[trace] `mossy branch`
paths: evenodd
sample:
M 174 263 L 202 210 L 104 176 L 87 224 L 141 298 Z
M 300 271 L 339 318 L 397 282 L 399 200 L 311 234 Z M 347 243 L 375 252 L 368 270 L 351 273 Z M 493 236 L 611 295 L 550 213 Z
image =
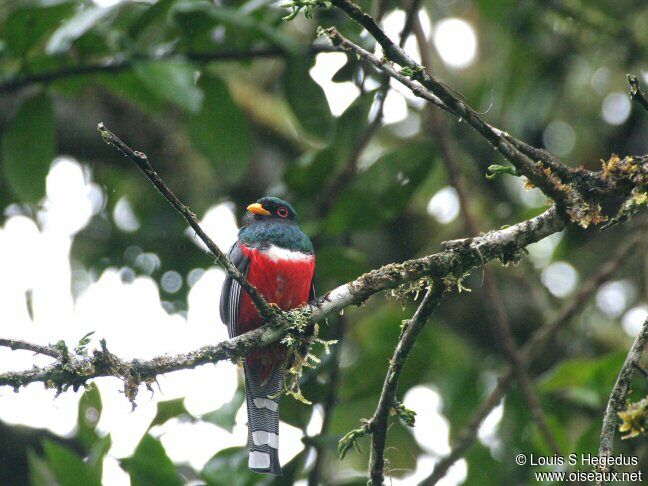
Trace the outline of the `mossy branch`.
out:
M 633 410 L 628 410 L 626 402 L 630 389 L 633 372 L 640 363 L 641 358 L 648 344 L 648 317 L 644 323 L 632 346 L 620 371 L 609 398 L 604 416 L 600 440 L 599 456 L 602 460 L 597 472 L 605 473 L 610 471 L 607 460 L 612 454 L 614 438 L 614 433 L 617 427 L 619 417 L 625 420 L 620 430 L 629 432 L 630 436 L 635 435 L 636 419 L 640 414 L 635 413 L 641 409 L 639 407 Z M 625 417 L 623 414 L 625 409 Z
M 96 377 L 111 376 L 123 379 L 128 397 L 134 400 L 139 385 L 153 382 L 158 375 L 183 369 L 189 369 L 223 360 L 237 360 L 246 355 L 249 350 L 278 341 L 289 331 L 303 330 L 352 305 L 359 305 L 374 295 L 424 278 L 442 280 L 449 275 L 463 275 L 472 269 L 495 259 L 506 261 L 510 254 L 515 254 L 528 245 L 561 230 L 565 223 L 554 209 L 550 209 L 540 216 L 481 236 L 457 242 L 445 251 L 400 263 L 393 263 L 374 270 L 332 290 L 301 308 L 282 314 L 279 322 L 270 324 L 218 344 L 205 346 L 189 353 L 159 356 L 150 360 L 124 360 L 109 352 L 104 340 L 101 349 L 79 356 L 60 346 L 40 346 L 22 341 L 0 340 L 0 345 L 18 350 L 23 349 L 48 355 L 56 361 L 52 365 L 22 371 L 0 374 L 0 386 L 10 386 L 17 390 L 31 383 L 39 382 L 63 392 L 71 387 L 77 389 Z
M 563 163 L 557 156 L 544 149 L 538 149 L 487 123 L 481 118 L 480 114 L 459 97 L 454 90 L 435 78 L 421 65 L 412 60 L 402 48 L 389 39 L 373 18 L 350 0 L 331 0 L 331 3 L 365 28 L 382 47 L 386 58 L 379 58 L 347 39 L 334 27 L 319 30 L 320 35 L 327 36 L 334 46 L 354 54 L 360 59 L 393 78 L 408 88 L 414 95 L 451 114 L 459 120 L 464 121 L 515 167 L 515 175 L 523 175 L 529 180 L 529 186 L 537 187 L 555 202 L 558 209 L 572 222 L 585 228 L 591 225 L 600 225 L 616 218 L 625 201 L 632 197 L 633 188 L 628 189 L 627 185 L 608 179 L 603 171 L 595 172 L 580 168 L 572 168 Z M 633 159 L 633 163 L 644 171 L 648 170 L 648 156 L 634 158 L 629 156 L 624 159 Z

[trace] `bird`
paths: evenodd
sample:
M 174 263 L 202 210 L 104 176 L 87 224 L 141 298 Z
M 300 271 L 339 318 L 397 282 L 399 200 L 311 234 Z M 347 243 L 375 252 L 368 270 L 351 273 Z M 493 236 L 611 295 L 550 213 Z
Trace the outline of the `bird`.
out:
M 285 311 L 301 306 L 314 298 L 313 278 L 315 267 L 315 254 L 311 240 L 301 229 L 296 211 L 291 204 L 277 197 L 266 196 L 249 205 L 238 238 L 229 251 L 229 257 L 235 266 L 260 293 L 267 301 Z M 279 436 L 279 397 L 284 385 L 284 375 L 287 358 L 287 349 L 283 344 L 276 342 L 262 348 L 251 350 L 243 359 L 248 420 L 248 466 L 254 472 L 281 475 L 281 467 L 278 456 Z M 222 286 L 220 305 L 220 316 L 231 338 L 257 328 L 265 324 L 249 297 L 231 275 L 227 275 Z

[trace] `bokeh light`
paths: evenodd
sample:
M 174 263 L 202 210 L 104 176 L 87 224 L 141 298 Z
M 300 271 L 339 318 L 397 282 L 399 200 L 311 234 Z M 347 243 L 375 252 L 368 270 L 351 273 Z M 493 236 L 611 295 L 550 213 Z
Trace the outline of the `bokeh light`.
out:
M 576 133 L 570 124 L 560 120 L 555 120 L 548 124 L 543 133 L 543 141 L 546 148 L 558 156 L 564 156 L 569 154 L 574 148 L 576 141 Z
M 560 261 L 551 264 L 542 271 L 541 278 L 543 283 L 551 293 L 557 297 L 565 297 L 573 291 L 578 281 L 578 274 L 575 268 L 570 264 L 564 261 Z
M 469 67 L 476 61 L 477 53 L 477 36 L 474 29 L 471 24 L 460 18 L 445 18 L 436 23 L 433 30 L 433 40 L 435 47 L 444 63 L 449 67 L 457 69 L 461 69 Z
M 127 197 L 123 196 L 116 202 L 113 212 L 113 219 L 117 228 L 124 232 L 129 233 L 137 231 L 141 225 Z
M 333 115 L 338 116 L 342 114 L 348 107 L 359 95 L 360 91 L 354 83 L 348 81 L 335 83 L 331 80 L 339 69 L 345 65 L 347 61 L 347 56 L 343 53 L 335 52 L 333 53 L 321 53 L 317 55 L 315 64 L 309 71 L 310 75 L 318 84 L 323 89 L 331 111 Z
M 631 107 L 630 100 L 627 94 L 618 92 L 614 92 L 607 95 L 603 101 L 601 109 L 603 118 L 609 125 L 622 125 L 628 118 L 631 111 Z
M 633 284 L 626 280 L 618 280 L 605 283 L 599 289 L 596 295 L 596 303 L 599 309 L 610 318 L 615 318 L 620 316 L 627 307 L 634 299 L 636 295 L 636 290 Z
M 638 335 L 644 323 L 648 317 L 648 304 L 642 304 L 628 310 L 623 316 L 622 321 L 622 326 L 624 330 L 629 336 L 634 337 Z
M 447 224 L 455 220 L 459 213 L 460 209 L 460 204 L 457 192 L 455 188 L 451 186 L 446 186 L 437 192 L 429 201 L 427 207 L 427 212 L 441 224 Z
M 173 269 L 162 273 L 159 284 L 149 276 L 161 267 L 160 257 L 133 244 L 124 251 L 124 258 L 132 267 L 108 268 L 95 275 L 77 263 L 70 262 L 71 236 L 88 224 L 90 217 L 105 206 L 104 193 L 91 181 L 92 173 L 73 159 L 59 159 L 52 164 L 47 180 L 47 196 L 43 202 L 43 220 L 49 222 L 41 228 L 18 211 L 6 220 L 0 231 L 0 302 L 3 309 L 3 336 L 44 344 L 64 339 L 72 349 L 81 337 L 92 330 L 90 352 L 105 338 L 109 349 L 124 359 L 134 358 L 145 359 L 164 354 L 192 351 L 207 343 L 215 343 L 228 338 L 226 327 L 219 320 L 218 303 L 224 273 L 215 267 L 192 270 L 186 280 L 192 285 L 187 295 L 187 316 L 165 313 L 160 297 L 160 288 L 170 293 L 178 292 L 183 284 L 182 275 Z M 239 385 L 238 369 L 227 362 L 161 375 L 153 395 L 141 390 L 135 411 L 123 394 L 123 382 L 114 378 L 96 379 L 104 406 L 97 426 L 100 433 L 111 433 L 112 446 L 104 461 L 103 484 L 130 485 L 129 476 L 119 466 L 119 459 L 131 455 L 156 413 L 158 401 L 182 398 L 189 413 L 198 416 L 216 409 L 230 401 Z M 0 414 L 6 423 L 45 428 L 64 436 L 72 433 L 77 423 L 77 404 L 82 392 L 67 391 L 55 399 L 56 392 L 35 382 L 16 393 L 9 389 L 0 390 Z M 232 433 L 205 422 L 190 422 L 174 419 L 150 431 L 160 438 L 170 458 L 199 468 L 222 447 L 245 444 L 247 439 L 246 417 L 242 406 L 236 427 Z M 209 209 L 204 216 L 205 227 L 223 247 L 229 247 L 236 238 L 238 227 L 230 204 L 221 204 Z M 52 360 L 43 356 L 1 348 L 2 371 L 27 369 L 34 365 L 45 366 Z M 281 460 L 285 464 L 304 447 L 300 430 L 281 422 Z M 122 230 L 136 230 L 135 218 L 127 199 L 121 198 L 113 217 Z M 72 295 L 72 274 L 84 283 L 75 287 L 76 295 Z M 31 317 L 26 298 L 30 300 Z

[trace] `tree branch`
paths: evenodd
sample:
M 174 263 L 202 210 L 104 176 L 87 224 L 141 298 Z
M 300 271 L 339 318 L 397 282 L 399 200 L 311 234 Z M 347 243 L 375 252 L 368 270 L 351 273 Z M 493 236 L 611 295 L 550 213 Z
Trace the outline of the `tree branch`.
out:
M 516 373 L 516 377 L 523 395 L 532 413 L 533 418 L 551 450 L 560 455 L 563 455 L 542 411 L 539 398 L 534 388 L 528 373 L 527 364 L 521 358 L 518 346 L 515 341 L 502 295 L 498 286 L 495 273 L 492 267 L 484 268 L 484 288 L 487 305 L 495 318 L 496 330 L 504 349 L 507 358 Z M 457 192 L 464 224 L 465 231 L 472 236 L 479 235 L 479 226 L 471 210 L 471 202 L 459 162 L 465 158 L 460 148 L 450 139 L 449 130 L 439 111 L 430 108 L 429 113 L 431 119 L 430 128 L 439 147 L 442 160 L 446 168 L 450 182 Z M 426 65 L 431 65 L 432 61 L 431 54 L 425 41 L 422 26 L 416 18 L 413 26 L 423 61 Z
M 529 244 L 561 230 L 565 224 L 564 219 L 556 213 L 555 208 L 550 208 L 539 216 L 518 224 L 496 231 L 492 231 L 480 237 L 454 240 L 441 243 L 446 251 L 399 263 L 393 263 L 367 273 L 352 282 L 333 289 L 323 296 L 310 303 L 312 311 L 311 319 L 317 322 L 333 312 L 338 312 L 348 306 L 361 304 L 376 292 L 392 289 L 406 283 L 426 277 L 442 280 L 448 276 L 461 277 L 471 269 L 480 266 L 491 260 L 498 259 L 503 262 L 510 262 L 519 259 L 521 250 Z
M 343 168 L 332 181 L 324 191 L 317 204 L 315 212 L 319 220 L 328 213 L 344 190 L 350 183 L 357 172 L 360 159 L 365 150 L 382 125 L 385 101 L 390 88 L 390 77 L 384 73 L 380 86 L 376 92 L 374 101 L 377 105 L 376 114 L 359 136 Z M 328 431 L 337 395 L 337 384 L 340 374 L 339 351 L 344 339 L 344 333 L 346 325 L 344 316 L 341 316 L 338 321 L 334 336 L 337 343 L 331 355 L 331 368 L 327 394 L 323 404 L 323 421 L 319 436 L 324 436 Z M 404 45 L 411 32 L 420 7 L 420 0 L 412 0 L 408 8 L 404 25 L 400 35 L 400 46 Z M 316 454 L 315 464 L 309 474 L 308 481 L 309 486 L 318 486 L 321 482 L 321 475 L 325 453 L 325 449 L 317 443 L 314 446 Z M 377 4 L 377 11 L 376 20 L 380 22 L 384 10 L 382 1 Z M 347 233 L 342 239 L 348 239 Z
M 610 395 L 604 416 L 600 440 L 599 457 L 603 462 L 597 466 L 598 472 L 605 473 L 611 471 L 605 460 L 612 455 L 613 448 L 614 434 L 619 418 L 617 414 L 626 406 L 626 398 L 630 391 L 631 380 L 634 369 L 639 366 L 641 357 L 648 343 L 648 317 L 643 325 L 632 346 L 620 371 Z M 597 484 L 601 484 L 600 480 Z
M 158 61 L 176 59 L 187 59 L 192 62 L 201 63 L 235 61 L 286 56 L 286 50 L 279 47 L 272 46 L 268 47 L 254 47 L 243 50 L 230 49 L 204 53 L 194 52 L 183 53 L 171 52 L 156 56 L 138 56 L 127 59 L 116 59 L 112 58 L 105 61 L 22 75 L 5 80 L 0 83 L 0 94 L 9 94 L 29 85 L 39 83 L 48 83 L 77 76 L 97 74 L 111 74 L 121 72 L 132 68 L 135 63 L 149 61 Z M 308 48 L 308 54 L 315 55 L 322 52 L 337 52 L 336 48 L 324 45 L 313 45 Z
M 554 318 L 536 330 L 522 348 L 521 357 L 525 362 L 530 363 L 551 343 L 560 330 L 568 324 L 585 306 L 601 285 L 611 277 L 622 265 L 637 247 L 645 242 L 646 236 L 645 231 L 637 231 L 634 235 L 626 240 L 618 249 L 613 257 L 603 264 L 597 273 L 585 280 L 578 291 L 570 301 L 564 305 Z M 499 379 L 495 388 L 459 433 L 455 444 L 451 452 L 437 463 L 432 473 L 422 484 L 430 486 L 435 484 L 444 477 L 452 465 L 458 460 L 463 457 L 476 440 L 479 428 L 482 422 L 498 404 L 507 392 L 512 382 L 514 374 L 513 369 L 510 365 Z
M 640 87 L 640 83 L 638 77 L 633 74 L 628 74 L 627 77 L 628 83 L 630 88 L 629 93 L 632 99 L 640 104 L 644 109 L 648 110 L 648 100 L 645 96 Z
M 36 354 L 42 354 L 57 359 L 61 357 L 61 352 L 53 346 L 49 345 L 40 345 L 27 342 L 22 340 L 0 339 L 0 346 L 9 348 L 13 351 L 18 350 L 22 350 L 31 351 Z
M 545 150 L 535 148 L 484 122 L 476 111 L 453 93 L 451 89 L 431 76 L 424 67 L 413 61 L 402 48 L 393 43 L 371 17 L 350 0 L 332 0 L 332 4 L 339 8 L 365 28 L 381 45 L 388 60 L 380 59 L 345 38 L 333 27 L 321 31 L 339 48 L 354 53 L 361 59 L 372 64 L 409 88 L 413 94 L 452 114 L 461 121 L 465 121 L 517 168 L 518 172 L 555 201 L 560 211 L 566 213 L 571 221 L 585 227 L 609 220 L 610 204 L 614 213 L 619 210 L 620 203 L 609 193 L 614 184 L 610 184 L 605 172 L 597 173 L 582 169 L 574 169 L 567 166 L 557 157 Z M 396 70 L 392 63 L 400 65 L 402 69 Z M 622 191 L 624 200 L 630 195 Z M 648 165 L 648 160 L 642 160 L 641 164 Z
M 226 256 L 203 230 L 200 225 L 195 214 L 186 206 L 178 198 L 166 185 L 148 161 L 146 154 L 133 150 L 103 125 L 99 122 L 98 129 L 106 143 L 114 146 L 127 158 L 137 165 L 155 187 L 187 222 L 205 244 L 209 250 L 216 263 L 222 267 L 229 275 L 237 281 L 250 297 L 256 308 L 267 323 L 275 322 L 280 318 L 281 312 L 271 307 L 266 300 L 253 285 L 251 285 Z
M 330 369 L 327 384 L 327 392 L 324 400 L 322 404 L 322 425 L 319 433 L 319 437 L 324 438 L 327 434 L 329 430 L 333 414 L 333 409 L 336 404 L 339 390 L 338 387 L 341 373 L 340 368 L 341 350 L 343 346 L 345 338 L 345 331 L 347 326 L 346 315 L 341 315 L 338 320 L 332 337 L 336 344 L 331 349 L 329 363 Z M 308 486 L 318 486 L 322 483 L 321 478 L 324 465 L 324 460 L 326 448 L 321 442 L 315 441 L 313 448 L 316 454 L 315 462 L 308 476 Z
M 535 162 L 509 142 L 503 135 L 502 131 L 491 126 L 483 121 L 477 112 L 463 101 L 454 95 L 448 87 L 431 76 L 424 67 L 412 60 L 402 48 L 393 43 L 371 17 L 364 12 L 360 7 L 349 0 L 332 0 L 332 4 L 345 12 L 350 17 L 364 27 L 376 40 L 381 46 L 388 59 L 404 68 L 409 68 L 408 72 L 412 79 L 418 81 L 441 101 L 453 115 L 465 121 L 481 135 L 537 186 L 558 203 L 570 207 L 573 202 L 570 194 L 543 171 L 543 167 Z M 360 48 L 343 37 L 333 27 L 326 32 L 333 44 L 346 50 L 355 50 Z M 383 63 L 379 61 L 376 66 L 383 71 Z M 568 167 L 561 163 L 563 170 L 568 171 Z
M 272 326 L 267 325 L 215 345 L 204 346 L 195 351 L 169 356 L 161 356 L 148 360 L 122 360 L 107 350 L 106 344 L 102 342 L 102 349 L 93 351 L 92 356 L 76 355 L 69 353 L 64 358 L 62 354 L 53 357 L 57 358 L 57 362 L 49 366 L 41 368 L 36 367 L 25 371 L 0 374 L 0 386 L 11 386 L 16 390 L 31 383 L 40 382 L 61 392 L 71 387 L 75 390 L 84 385 L 90 379 L 109 376 L 124 379 L 126 396 L 133 401 L 140 383 L 152 383 L 158 375 L 184 369 L 190 369 L 202 365 L 228 359 L 234 360 L 243 357 L 249 349 L 276 341 L 283 333 Z M 19 349 L 37 350 L 37 345 L 22 342 Z
M 375 294 L 423 278 L 442 280 L 449 276 L 461 276 L 493 259 L 499 259 L 505 263 L 517 258 L 526 246 L 562 229 L 564 222 L 553 207 L 537 217 L 497 231 L 493 231 L 479 237 L 445 242 L 446 251 L 399 263 L 393 263 L 367 273 L 348 283 L 334 289 L 310 303 L 307 309 L 310 313 L 309 322 L 315 323 L 352 305 L 359 305 Z M 160 374 L 223 360 L 242 358 L 250 349 L 278 341 L 292 324 L 291 320 L 293 315 L 303 314 L 305 307 L 286 312 L 277 325 L 269 324 L 214 346 L 205 346 L 193 352 L 170 356 L 162 356 L 146 361 L 137 360 L 127 361 L 121 360 L 104 349 L 95 352 L 92 357 L 82 357 L 71 359 L 67 363 L 58 362 L 46 368 L 35 368 L 30 370 L 0 374 L 0 386 L 11 386 L 16 389 L 34 382 L 43 382 L 60 390 L 82 386 L 90 379 L 103 376 L 114 376 L 126 379 L 133 386 L 151 381 Z
M 384 453 L 388 427 L 388 419 L 390 412 L 395 411 L 397 406 L 396 394 L 400 376 L 406 361 L 420 333 L 425 326 L 441 299 L 445 288 L 441 282 L 433 282 L 412 318 L 404 322 L 402 332 L 387 371 L 380 398 L 376 409 L 372 417 L 366 425 L 367 431 L 372 433 L 372 439 L 370 459 L 370 485 L 381 486 L 384 480 Z

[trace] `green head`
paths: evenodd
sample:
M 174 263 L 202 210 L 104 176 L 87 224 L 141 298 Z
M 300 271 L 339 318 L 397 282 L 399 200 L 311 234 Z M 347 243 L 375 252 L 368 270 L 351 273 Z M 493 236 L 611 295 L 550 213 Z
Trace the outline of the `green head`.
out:
M 247 209 L 253 216 L 254 220 L 261 221 L 269 221 L 273 220 L 285 222 L 293 222 L 298 225 L 298 220 L 296 212 L 291 204 L 277 197 L 267 196 L 260 199 L 255 203 L 248 206 Z
M 261 248 L 271 245 L 311 254 L 314 254 L 312 243 L 308 237 L 300 228 L 296 212 L 291 204 L 277 197 L 264 197 L 247 207 L 248 212 L 245 219 L 244 224 L 239 233 L 239 238 L 245 245 Z

